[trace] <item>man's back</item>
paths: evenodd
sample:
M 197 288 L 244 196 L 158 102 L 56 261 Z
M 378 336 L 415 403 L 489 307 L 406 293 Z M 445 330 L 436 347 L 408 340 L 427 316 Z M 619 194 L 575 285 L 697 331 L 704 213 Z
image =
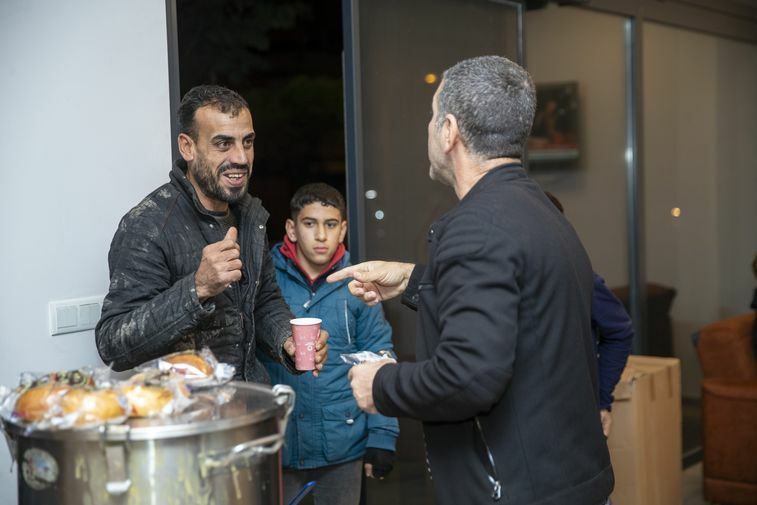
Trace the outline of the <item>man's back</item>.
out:
M 499 480 L 507 503 L 528 504 L 601 503 L 612 490 L 612 472 L 597 410 L 596 367 L 590 330 L 591 264 L 573 229 L 517 164 L 494 169 L 478 182 L 453 210 L 432 226 L 430 233 L 430 261 L 419 284 L 419 334 L 418 365 L 378 372 L 382 392 L 375 397 L 378 410 L 390 415 L 410 415 L 423 419 L 432 474 L 439 503 L 489 503 L 494 487 L 488 476 Z

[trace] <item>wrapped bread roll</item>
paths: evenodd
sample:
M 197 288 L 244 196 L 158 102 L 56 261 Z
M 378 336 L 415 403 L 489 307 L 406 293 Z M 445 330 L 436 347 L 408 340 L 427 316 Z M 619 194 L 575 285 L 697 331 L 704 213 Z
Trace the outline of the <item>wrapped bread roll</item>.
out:
M 211 377 L 214 372 L 213 367 L 202 357 L 195 353 L 188 352 L 165 357 L 163 360 L 171 364 L 171 368 L 177 372 L 187 376 L 189 378 L 202 378 Z
M 130 384 L 123 387 L 123 391 L 131 408 L 131 417 L 149 417 L 164 413 L 163 409 L 173 398 L 172 393 L 167 389 L 163 387 L 137 384 Z
M 58 403 L 62 397 L 72 389 L 66 385 L 52 383 L 48 383 L 33 387 L 21 394 L 16 402 L 14 409 L 14 414 L 23 420 L 29 422 L 37 422 L 44 418 Z
M 61 406 L 65 415 L 77 414 L 76 426 L 80 426 L 89 424 L 98 423 L 125 416 L 127 414 L 125 406 L 122 402 L 117 392 L 111 389 L 96 390 L 81 388 L 73 388 L 61 398 Z

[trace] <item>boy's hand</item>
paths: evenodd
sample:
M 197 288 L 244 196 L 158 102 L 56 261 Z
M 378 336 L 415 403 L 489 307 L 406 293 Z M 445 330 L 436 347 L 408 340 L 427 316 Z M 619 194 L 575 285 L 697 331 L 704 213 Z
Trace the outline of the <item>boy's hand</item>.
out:
M 368 447 L 366 450 L 364 457 L 364 472 L 366 477 L 382 480 L 389 474 L 393 467 L 395 453 L 392 451 L 378 448 Z
M 312 372 L 314 376 L 318 376 L 326 361 L 328 352 L 328 345 L 327 341 L 330 336 L 326 330 L 321 329 L 317 340 L 316 341 L 315 368 Z M 295 352 L 295 345 L 292 337 L 288 337 L 282 346 L 289 356 L 294 360 Z

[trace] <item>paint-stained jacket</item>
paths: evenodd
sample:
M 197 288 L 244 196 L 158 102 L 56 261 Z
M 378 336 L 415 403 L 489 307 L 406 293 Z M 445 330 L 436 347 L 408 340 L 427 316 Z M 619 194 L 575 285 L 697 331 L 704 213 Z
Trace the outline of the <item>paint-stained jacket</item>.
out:
M 289 468 L 306 469 L 347 462 L 363 457 L 366 447 L 370 447 L 394 451 L 399 429 L 397 420 L 378 414 L 369 415 L 359 409 L 353 396 L 347 375 L 350 367 L 341 360 L 340 354 L 366 350 L 378 353 L 382 351 L 392 354 L 391 328 L 385 319 L 381 306 L 370 307 L 351 295 L 347 288 L 347 280 L 332 284 L 324 282 L 325 272 L 312 287 L 294 263 L 279 251 L 280 243 L 272 251 L 278 281 L 284 296 L 297 317 L 317 317 L 322 319 L 322 328 L 329 332 L 329 349 L 326 363 L 318 378 L 309 373 L 293 376 L 265 356 L 261 358 L 270 373 L 272 382 L 288 384 L 294 388 L 297 395 L 294 410 L 288 423 L 283 454 L 283 465 Z M 349 252 L 344 257 L 329 271 L 334 271 L 349 265 Z
M 237 379 L 268 383 L 268 375 L 256 357 L 257 346 L 293 371 L 291 360 L 281 346 L 291 334 L 290 323 L 291 314 L 278 288 L 267 243 L 265 226 L 268 214 L 259 200 L 248 195 L 239 203 L 230 207 L 236 218 L 244 278 L 221 293 L 200 303 L 196 293 L 194 276 L 200 262 L 203 248 L 224 238 L 224 233 L 213 216 L 206 211 L 197 199 L 194 189 L 186 176 L 186 165 L 181 159 L 174 164 L 169 182 L 154 191 L 122 218 L 112 242 L 109 254 L 110 286 L 95 333 L 98 350 L 103 361 L 119 372 L 171 352 L 208 346 L 220 361 L 235 365 Z

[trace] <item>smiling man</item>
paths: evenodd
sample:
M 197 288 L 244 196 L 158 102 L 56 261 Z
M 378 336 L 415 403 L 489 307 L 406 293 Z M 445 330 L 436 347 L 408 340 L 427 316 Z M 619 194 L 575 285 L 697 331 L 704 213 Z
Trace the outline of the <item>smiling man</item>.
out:
M 178 110 L 180 159 L 175 162 L 170 174 L 170 182 L 157 189 L 124 216 L 113 239 L 109 254 L 110 286 L 95 333 L 98 350 L 103 361 L 119 372 L 174 351 L 209 347 L 220 361 L 234 365 L 237 379 L 259 382 L 270 382 L 267 373 L 255 356 L 258 347 L 295 374 L 290 324 L 291 313 L 278 288 L 266 238 L 267 213 L 259 200 L 250 196 L 247 191 L 252 170 L 255 134 L 249 105 L 239 94 L 224 87 L 207 85 L 193 88 L 185 95 Z M 323 331 L 317 343 L 315 376 L 323 366 L 327 350 L 327 333 Z

